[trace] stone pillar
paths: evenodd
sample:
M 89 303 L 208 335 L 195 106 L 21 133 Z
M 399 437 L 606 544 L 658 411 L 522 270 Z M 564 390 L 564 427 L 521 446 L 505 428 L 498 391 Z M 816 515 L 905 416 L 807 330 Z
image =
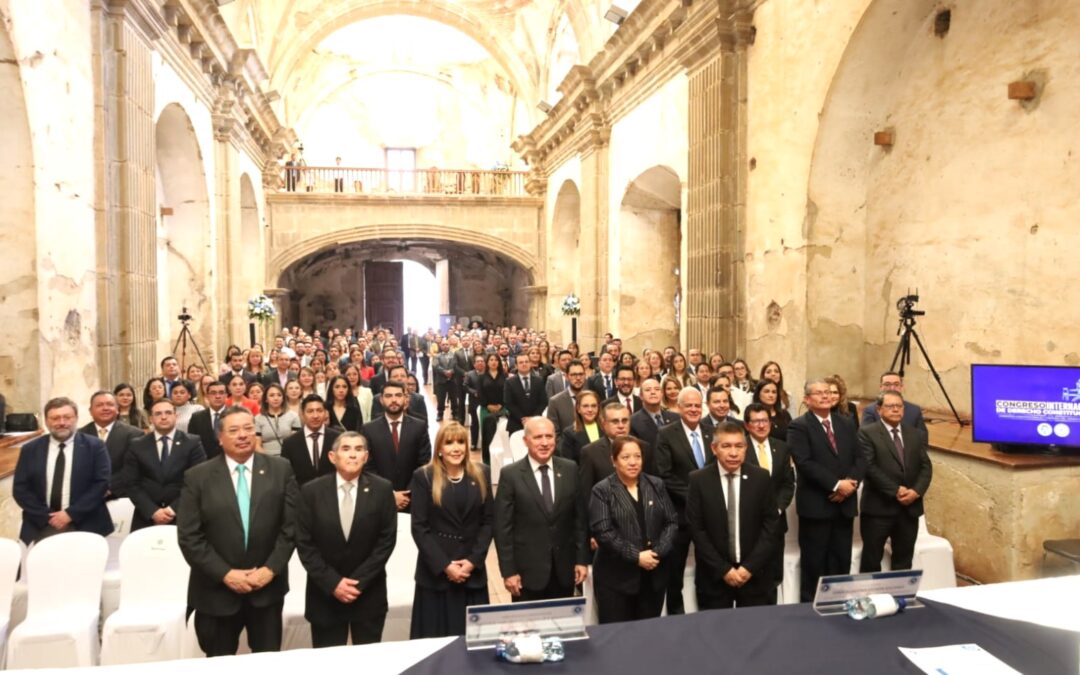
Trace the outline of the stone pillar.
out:
M 578 325 L 578 340 L 582 353 L 596 349 L 600 343 L 602 334 L 607 331 L 610 323 L 608 266 L 609 260 L 609 155 L 610 127 L 600 120 L 594 118 L 587 121 L 593 126 L 581 151 L 581 215 L 578 257 L 580 268 L 579 286 L 582 311 Z
M 687 269 L 685 275 L 686 345 L 698 347 L 707 352 L 720 351 L 729 359 L 739 355 L 745 346 L 743 270 L 741 251 L 745 216 L 745 119 L 747 68 L 746 50 L 751 34 L 749 17 L 739 14 L 733 18 L 719 17 L 709 26 L 704 48 L 696 50 L 686 62 L 689 79 L 689 186 L 686 233 L 687 239 Z
M 435 262 L 435 272 L 436 286 L 438 294 L 438 313 L 442 315 L 450 313 L 450 272 L 448 259 L 437 259 Z
M 154 92 L 150 43 L 159 38 L 157 9 L 149 2 L 137 0 L 93 0 L 91 4 L 95 103 L 95 130 L 97 193 L 95 198 L 97 286 L 97 365 L 99 382 L 106 387 L 122 381 L 139 382 L 157 371 L 158 310 L 157 305 Z
M 277 311 L 277 315 L 273 321 L 265 325 L 265 330 L 270 331 L 265 347 L 268 352 L 273 346 L 273 337 L 281 333 L 283 326 L 283 312 L 288 301 L 289 289 L 281 288 L 268 288 L 263 290 L 263 293 L 272 300 Z
M 245 266 L 254 254 L 261 253 L 256 242 L 243 242 L 238 164 L 239 152 L 232 141 L 234 121 L 230 111 L 236 100 L 227 83 L 221 86 L 212 119 L 214 128 L 215 216 L 218 253 L 216 260 L 220 273 L 207 279 L 206 293 L 211 299 L 212 314 L 218 319 L 210 324 L 217 327 L 217 338 L 208 349 L 212 352 L 220 343 L 247 345 L 249 341 L 246 307 L 247 300 L 256 293 L 249 286 Z M 217 292 L 213 287 L 216 279 Z

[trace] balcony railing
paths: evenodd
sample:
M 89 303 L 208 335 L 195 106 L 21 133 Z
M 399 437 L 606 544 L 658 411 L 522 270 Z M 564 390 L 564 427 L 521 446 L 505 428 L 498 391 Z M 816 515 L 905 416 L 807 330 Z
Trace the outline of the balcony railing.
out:
M 330 193 L 380 195 L 437 195 L 528 196 L 525 187 L 527 172 L 501 170 L 444 169 L 393 170 L 381 168 L 303 167 L 282 167 L 278 189 L 283 192 L 326 194 Z

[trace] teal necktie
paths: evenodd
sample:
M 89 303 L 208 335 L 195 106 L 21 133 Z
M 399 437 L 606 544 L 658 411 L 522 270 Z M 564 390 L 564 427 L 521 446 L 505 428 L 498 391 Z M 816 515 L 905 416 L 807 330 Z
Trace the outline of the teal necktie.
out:
M 239 509 L 244 535 L 244 540 L 245 548 L 247 548 L 248 542 L 250 512 L 250 495 L 246 472 L 247 467 L 243 465 L 237 465 L 236 469 L 237 473 L 236 492 Z

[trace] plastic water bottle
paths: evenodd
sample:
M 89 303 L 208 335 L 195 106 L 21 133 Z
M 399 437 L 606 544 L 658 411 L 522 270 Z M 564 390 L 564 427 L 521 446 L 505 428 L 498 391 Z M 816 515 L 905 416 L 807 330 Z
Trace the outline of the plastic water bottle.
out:
M 890 616 L 904 610 L 907 601 L 903 598 L 897 598 L 889 594 L 870 594 L 872 595 L 846 600 L 845 608 L 849 617 L 856 620 L 871 619 L 879 617 Z

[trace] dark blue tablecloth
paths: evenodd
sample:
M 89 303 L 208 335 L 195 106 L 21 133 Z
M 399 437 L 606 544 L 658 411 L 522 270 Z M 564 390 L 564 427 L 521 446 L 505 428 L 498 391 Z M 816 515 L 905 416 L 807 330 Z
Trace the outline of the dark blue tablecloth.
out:
M 974 642 L 1025 675 L 1072 675 L 1080 672 L 1080 633 L 1047 628 L 1028 623 L 998 618 L 944 604 L 927 602 L 927 606 L 891 617 L 857 622 L 844 617 L 819 617 L 807 604 L 700 612 L 691 615 L 589 627 L 590 640 L 567 643 L 566 662 L 520 665 L 495 661 L 491 650 L 468 652 L 462 637 L 404 672 L 413 675 L 516 673 L 636 674 L 671 675 L 696 672 L 701 675 L 761 673 L 911 675 L 919 672 L 896 647 L 931 647 Z

